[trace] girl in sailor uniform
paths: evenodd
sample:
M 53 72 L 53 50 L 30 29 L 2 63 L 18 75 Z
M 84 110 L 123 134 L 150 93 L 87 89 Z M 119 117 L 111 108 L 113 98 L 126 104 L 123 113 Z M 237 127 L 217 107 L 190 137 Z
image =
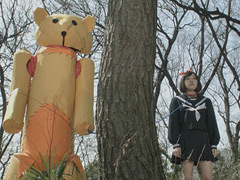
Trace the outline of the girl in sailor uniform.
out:
M 212 179 L 212 162 L 216 161 L 217 153 L 217 145 L 220 139 L 219 132 L 217 124 L 213 107 L 210 99 L 203 96 L 199 94 L 202 87 L 198 77 L 195 73 L 189 70 L 181 74 L 182 76 L 180 83 L 180 90 L 183 94 L 179 96 L 174 97 L 171 102 L 170 106 L 170 110 L 171 114 L 169 118 L 168 138 L 171 144 L 173 144 L 173 149 L 171 162 L 177 164 L 181 164 L 183 178 L 184 180 L 193 178 L 193 168 L 195 164 L 199 167 L 202 180 L 207 179 Z

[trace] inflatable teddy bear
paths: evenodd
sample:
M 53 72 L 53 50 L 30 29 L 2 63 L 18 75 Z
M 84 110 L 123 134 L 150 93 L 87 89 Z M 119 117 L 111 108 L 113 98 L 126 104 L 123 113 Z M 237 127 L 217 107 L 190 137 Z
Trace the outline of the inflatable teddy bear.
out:
M 33 57 L 28 50 L 20 50 L 14 54 L 13 63 L 13 71 L 10 97 L 3 123 L 3 129 L 9 133 L 18 133 L 23 127 L 23 133 L 21 147 L 21 152 L 12 156 L 10 164 L 4 180 L 14 180 L 23 179 L 25 173 L 31 165 L 41 171 L 46 171 L 40 156 L 40 152 L 46 160 L 47 153 L 51 161 L 54 154 L 54 165 L 58 165 L 68 152 L 68 163 L 65 169 L 65 174 L 71 174 L 65 177 L 66 180 L 77 179 L 77 180 L 86 179 L 82 165 L 78 156 L 74 154 L 74 133 L 85 135 L 94 130 L 93 115 L 93 93 L 94 71 L 94 64 L 92 60 L 88 58 L 83 58 L 77 61 L 77 53 L 85 54 L 89 54 L 92 46 L 92 38 L 91 33 L 95 26 L 95 20 L 93 16 L 88 16 L 83 19 L 73 15 L 58 14 L 54 15 L 50 15 L 42 8 L 37 8 L 34 12 L 34 19 L 37 25 L 37 30 L 35 36 L 38 45 L 42 46 Z M 74 167 L 78 167 L 78 171 L 72 171 Z M 27 106 L 27 112 L 24 111 Z

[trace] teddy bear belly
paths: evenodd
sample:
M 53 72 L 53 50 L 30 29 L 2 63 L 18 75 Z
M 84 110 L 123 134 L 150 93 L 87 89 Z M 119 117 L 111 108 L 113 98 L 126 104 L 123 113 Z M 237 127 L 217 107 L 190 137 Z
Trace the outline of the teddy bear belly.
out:
M 66 56 L 67 55 L 52 53 L 54 54 L 42 54 L 38 55 L 36 67 L 35 71 L 30 90 L 30 93 L 28 103 L 28 110 L 27 119 L 44 104 L 52 103 L 62 111 L 70 118 L 72 117 L 75 99 L 75 86 L 76 82 L 75 73 L 75 67 L 76 61 L 70 57 Z
M 47 152 L 53 154 L 54 150 L 56 150 L 56 157 L 61 159 L 67 152 L 72 150 L 73 144 L 73 135 L 70 120 L 64 113 L 57 108 L 52 104 L 47 104 L 43 106 L 37 111 L 33 114 L 29 120 L 27 128 L 23 135 L 22 148 L 22 152 L 27 154 L 35 161 L 40 158 L 39 153 L 45 156 Z

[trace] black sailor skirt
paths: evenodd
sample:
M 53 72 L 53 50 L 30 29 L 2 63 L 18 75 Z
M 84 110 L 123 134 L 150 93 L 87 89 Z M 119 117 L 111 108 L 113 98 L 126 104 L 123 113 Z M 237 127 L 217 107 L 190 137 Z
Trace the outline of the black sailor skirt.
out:
M 172 156 L 170 162 L 176 164 L 180 164 L 182 161 L 189 160 L 194 162 L 194 165 L 198 165 L 199 161 L 211 161 L 213 162 L 217 160 L 217 158 L 214 158 L 211 150 L 209 137 L 207 132 L 200 130 L 188 130 L 190 131 L 183 132 L 180 137 L 179 142 L 181 149 L 181 158 L 178 158 L 173 155 Z

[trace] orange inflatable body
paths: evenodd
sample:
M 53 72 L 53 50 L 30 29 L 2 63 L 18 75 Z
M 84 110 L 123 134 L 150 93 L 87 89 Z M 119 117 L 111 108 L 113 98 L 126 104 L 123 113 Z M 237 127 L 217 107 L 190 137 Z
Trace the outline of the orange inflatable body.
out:
M 39 155 L 40 152 L 46 159 L 46 153 L 49 153 L 50 159 L 53 155 L 54 150 L 55 152 L 54 161 L 56 165 L 62 160 L 66 153 L 69 153 L 68 159 L 70 163 L 65 170 L 68 174 L 73 167 L 72 161 L 75 164 L 80 172 L 64 179 L 85 179 L 84 171 L 78 156 L 73 154 L 74 142 L 74 132 L 83 135 L 87 134 L 94 129 L 93 116 L 93 94 L 94 64 L 88 57 L 77 61 L 76 56 L 76 51 L 83 53 L 89 53 L 92 43 L 90 32 L 94 29 L 94 21 L 93 17 L 89 16 L 82 21 L 79 17 L 68 15 L 55 15 L 49 16 L 44 9 L 38 8 L 35 12 L 35 20 L 39 27 L 35 36 L 38 43 L 43 46 L 34 57 L 28 51 L 24 50 L 15 53 L 14 58 L 13 73 L 10 98 L 3 124 L 4 129 L 10 133 L 18 133 L 23 127 L 23 135 L 20 153 L 13 156 L 4 180 L 10 180 L 21 179 L 31 165 L 42 171 L 46 171 Z M 50 37 L 44 41 L 45 36 L 49 36 L 48 32 L 53 30 L 57 20 L 59 24 L 55 27 L 54 38 Z M 23 122 L 25 111 L 26 104 L 27 110 L 25 121 Z M 80 27 L 74 30 L 76 22 Z M 68 37 L 77 36 L 73 39 Z

